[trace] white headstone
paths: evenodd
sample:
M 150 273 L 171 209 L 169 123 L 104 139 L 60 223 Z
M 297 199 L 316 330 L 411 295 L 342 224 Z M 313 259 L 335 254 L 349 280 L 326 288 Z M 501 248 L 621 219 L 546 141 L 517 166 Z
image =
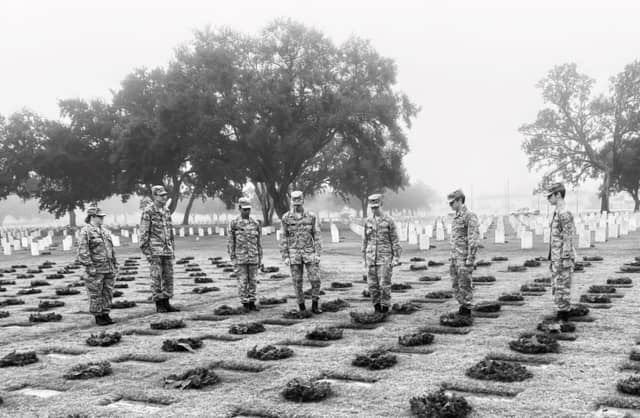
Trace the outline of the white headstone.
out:
M 203 228 L 198 228 L 198 234 L 200 237 L 204 237 L 205 236 L 205 232 Z
M 526 230 L 521 232 L 521 249 L 529 249 L 533 248 L 533 233 L 530 231 L 526 231 Z
M 208 227 L 207 230 L 207 235 L 211 235 L 213 234 L 212 229 L 212 227 Z
M 63 251 L 70 251 L 72 247 L 72 238 L 69 236 L 68 236 L 64 238 L 62 242 L 63 246 Z
M 425 250 L 425 251 L 430 249 L 430 237 L 426 234 L 422 234 L 420 235 L 419 236 L 419 249 L 421 250 Z
M 185 236 L 185 232 L 184 228 L 179 228 L 179 235 L 180 237 L 184 237 Z
M 591 232 L 587 230 L 584 230 L 579 233 L 578 240 L 578 248 L 590 248 L 591 244 Z
M 27 237 L 23 237 L 21 240 L 21 246 L 24 247 L 29 247 L 30 243 L 29 244 L 29 239 Z
M 113 235 L 112 238 L 113 246 L 116 247 L 120 247 L 120 236 L 116 235 Z
M 543 243 L 550 243 L 550 235 L 551 231 L 550 228 L 547 227 L 543 229 Z
M 3 245 L 3 254 L 9 256 L 13 255 L 12 254 L 12 252 L 11 245 L 7 243 L 8 244 Z
M 339 231 L 337 227 L 334 223 L 331 223 L 330 227 L 331 233 L 331 237 L 332 243 L 338 243 L 340 242 Z
M 414 230 L 416 229 L 410 229 L 408 235 L 408 243 L 411 245 L 417 245 L 418 243 L 418 236 L 416 231 Z
M 193 236 L 194 235 L 194 231 L 193 227 L 189 227 L 188 232 L 189 232 L 189 236 Z
M 606 231 L 607 231 L 606 227 L 600 227 L 596 230 L 595 237 L 595 242 L 602 243 L 602 242 L 606 242 L 607 237 L 606 236 Z
M 610 223 L 608 226 L 608 238 L 618 238 L 619 236 L 619 225 L 614 223 Z
M 444 230 L 441 228 L 437 228 L 436 231 L 436 241 L 441 241 L 445 240 Z M 448 229 L 448 234 L 451 235 L 451 230 L 450 225 Z
M 505 237 L 504 230 L 500 229 L 496 229 L 495 232 L 495 243 L 498 244 L 504 244 L 505 242 Z
M 17 239 L 14 239 L 16 240 L 13 240 L 13 246 L 15 250 L 20 250 L 22 248 L 21 244 L 21 240 Z
M 137 233 L 137 232 L 134 231 L 131 236 L 131 242 L 134 243 L 134 244 L 139 242 L 139 237 Z
M 282 231 L 283 230 L 280 229 L 276 230 L 276 240 L 279 241 L 281 240 L 282 232 Z
M 31 254 L 33 256 L 39 256 L 40 251 L 39 246 L 37 242 L 33 241 L 30 248 Z
M 629 234 L 629 222 L 626 220 L 622 220 L 619 226 L 620 229 L 619 234 L 620 232 L 620 236 L 625 236 Z

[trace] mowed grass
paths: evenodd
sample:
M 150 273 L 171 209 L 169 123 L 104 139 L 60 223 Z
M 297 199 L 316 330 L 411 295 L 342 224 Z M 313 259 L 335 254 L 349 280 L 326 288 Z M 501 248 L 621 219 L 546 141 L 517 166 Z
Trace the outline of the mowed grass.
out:
M 544 356 L 552 361 L 548 364 L 523 363 L 534 375 L 524 382 L 504 384 L 474 380 L 465 376 L 465 371 L 491 353 L 516 354 L 508 348 L 509 341 L 526 331 L 533 331 L 544 315 L 554 312 L 550 288 L 542 296 L 526 296 L 524 306 L 503 305 L 498 318 L 476 318 L 470 332 L 464 335 L 436 335 L 433 344 L 426 346 L 433 354 L 395 352 L 399 362 L 389 369 L 370 371 L 350 365 L 356 355 L 379 346 L 398 347 L 397 337 L 427 326 L 437 326 L 439 315 L 457 309 L 455 300 L 420 304 L 421 310 L 410 315 L 393 315 L 377 329 L 344 329 L 344 337 L 323 348 L 292 345 L 293 357 L 264 363 L 246 357 L 246 352 L 256 345 L 260 347 L 286 340 L 303 340 L 306 332 L 316 327 L 350 323 L 349 310 L 372 310 L 370 303 L 363 298 L 362 262 L 359 237 L 344 229 L 344 242 L 331 245 L 328 233 L 324 238 L 325 248 L 321 264 L 324 295 L 321 300 L 348 299 L 352 308 L 285 325 L 265 324 L 266 332 L 227 339 L 230 324 L 282 319 L 282 313 L 296 307 L 291 279 L 271 280 L 268 274 L 260 274 L 259 297 L 289 297 L 287 304 L 265 307 L 259 312 L 220 319 L 213 316 L 213 309 L 223 304 L 238 306 L 236 280 L 209 262 L 208 257 L 226 257 L 226 238 L 216 237 L 177 239 L 177 258 L 191 256 L 220 290 L 199 295 L 191 291 L 196 285 L 183 265 L 176 265 L 174 303 L 184 311 L 166 315 L 155 314 L 154 305 L 147 303 L 149 285 L 147 264 L 142 260 L 135 280 L 128 283 L 121 298 L 138 302 L 134 308 L 111 311 L 117 325 L 98 329 L 88 313 L 86 290 L 79 295 L 60 297 L 66 306 L 50 310 L 64 315 L 61 322 L 32 325 L 0 327 L 0 357 L 12 351 L 37 350 L 40 361 L 29 366 L 1 368 L 0 395 L 4 400 L 0 416 L 63 416 L 76 413 L 94 416 L 232 416 L 239 411 L 287 416 L 410 416 L 409 398 L 438 389 L 443 384 L 498 393 L 520 391 L 515 397 L 462 393 L 474 407 L 473 416 L 588 416 L 595 413 L 595 400 L 616 395 L 615 383 L 632 372 L 620 371 L 639 335 L 637 313 L 640 307 L 638 286 L 616 290 L 625 297 L 612 299 L 612 308 L 591 310 L 595 322 L 577 324 L 576 341 L 560 341 L 561 353 Z M 476 270 L 475 275 L 493 275 L 497 279 L 494 285 L 475 286 L 476 301 L 494 301 L 501 293 L 517 291 L 521 285 L 549 275 L 547 264 L 519 273 L 505 273 L 506 266 L 547 254 L 547 247 L 538 236 L 533 250 L 519 250 L 519 241 L 511 235 L 509 244 L 497 245 L 484 241 L 478 257 L 487 260 L 499 254 L 510 258 Z M 437 248 L 423 253 L 403 242 L 405 263 L 394 271 L 394 282 L 411 283 L 412 289 L 392 294 L 393 302 L 400 303 L 423 297 L 428 292 L 450 289 L 447 264 L 449 246 L 447 241 L 434 241 Z M 580 250 L 578 255 L 601 255 L 605 259 L 574 275 L 573 301 L 595 284 L 605 284 L 607 278 L 626 276 L 614 273 L 621 264 L 638 255 L 639 232 L 587 250 Z M 325 375 L 359 377 L 363 379 L 330 379 L 334 395 L 318 403 L 298 404 L 284 400 L 279 393 L 293 377 L 315 378 Z M 164 377 L 198 367 L 212 366 L 222 382 L 201 390 L 166 389 L 163 384 Z M 78 280 L 79 272 L 54 281 L 39 294 L 20 296 L 27 304 L 0 308 L 12 315 L 0 320 L 0 325 L 13 324 L 24 325 L 42 296 L 55 295 L 55 287 Z M 63 374 L 75 364 L 117 359 L 129 355 L 134 361 L 112 362 L 113 374 L 101 378 L 76 381 L 63 380 Z M 50 256 L 32 258 L 27 255 L 0 258 L 0 268 L 23 263 L 32 268 L 48 259 L 58 264 L 33 279 L 41 279 L 74 260 L 72 253 L 55 252 Z M 165 339 L 210 336 L 202 341 L 204 347 L 185 353 L 164 352 L 160 349 Z M 104 329 L 123 333 L 121 342 L 111 347 L 91 347 L 84 344 L 87 337 Z M 279 266 L 284 273 L 274 235 L 265 239 L 265 266 Z M 187 328 L 150 332 L 149 324 L 163 318 L 184 319 Z M 414 256 L 445 262 L 445 266 L 410 272 L 408 259 Z M 0 295 L 0 301 L 29 285 L 31 279 L 18 279 Z M 18 388 L 59 390 L 47 399 L 30 395 Z M 136 246 L 118 248 L 121 265 L 127 256 L 140 256 Z M 333 281 L 353 283 L 353 287 L 342 290 L 327 290 Z M 419 283 L 418 278 L 425 275 L 442 275 L 442 281 Z M 213 320 L 190 320 L 196 317 L 211 316 Z M 13 279 L 16 274 L 4 274 L 4 279 Z

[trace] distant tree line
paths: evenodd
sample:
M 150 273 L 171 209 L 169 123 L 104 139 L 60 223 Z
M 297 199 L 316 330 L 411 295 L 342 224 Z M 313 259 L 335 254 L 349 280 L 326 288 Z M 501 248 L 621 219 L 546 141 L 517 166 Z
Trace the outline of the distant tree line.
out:
M 634 61 L 609 80 L 609 90 L 607 94 L 594 95 L 593 88 L 595 80 L 577 70 L 576 64 L 566 64 L 554 67 L 538 84 L 546 107 L 540 110 L 535 121 L 522 126 L 519 131 L 524 135 L 523 149 L 529 158 L 529 168 L 547 169 L 540 184 L 540 188 L 553 181 L 560 180 L 572 185 L 577 185 L 590 178 L 601 180 L 600 193 L 601 211 L 609 211 L 609 197 L 612 192 L 628 192 L 635 200 L 635 211 L 640 211 L 640 61 Z
M 74 225 L 73 210 L 117 194 L 125 201 L 132 195 L 147 195 L 152 184 L 165 184 L 170 191 L 172 213 L 181 199 L 188 199 L 185 224 L 194 199 L 219 198 L 229 205 L 238 198 L 247 182 L 253 185 L 267 225 L 276 213 L 279 217 L 289 209 L 290 191 L 298 188 L 310 196 L 323 190 L 363 202 L 369 193 L 402 189 L 409 183 L 402 160 L 409 149 L 405 133 L 419 109 L 407 96 L 395 89 L 397 68 L 393 60 L 380 56 L 368 41 L 353 37 L 338 47 L 320 32 L 289 20 L 276 20 L 255 36 L 228 30 L 200 30 L 188 44 L 177 49 L 173 60 L 163 68 L 137 69 L 124 78 L 110 101 L 60 100 L 60 120 L 48 120 L 27 109 L 0 119 L 0 198 L 13 193 L 21 197 L 38 199 L 40 208 L 60 217 L 68 213 Z

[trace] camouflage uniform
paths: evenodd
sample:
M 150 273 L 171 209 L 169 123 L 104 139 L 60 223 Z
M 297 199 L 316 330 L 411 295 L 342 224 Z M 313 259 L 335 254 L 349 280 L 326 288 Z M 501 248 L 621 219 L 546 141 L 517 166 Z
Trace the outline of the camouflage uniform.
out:
M 453 218 L 450 241 L 451 245 L 450 266 L 450 274 L 452 278 L 452 286 L 455 298 L 461 306 L 471 309 L 473 297 L 472 271 L 478 247 L 479 232 L 478 217 L 463 205 Z
M 256 278 L 259 266 L 262 262 L 261 224 L 252 218 L 245 219 L 240 216 L 231 221 L 229 228 L 228 247 L 228 253 L 236 268 L 239 296 L 243 304 L 256 301 Z
M 550 268 L 552 275 L 552 292 L 558 311 L 568 311 L 570 308 L 570 298 L 572 275 L 574 267 L 575 256 L 574 239 L 575 228 L 574 221 L 572 214 L 565 209 L 564 205 L 559 204 L 554 212 L 550 226 L 550 237 L 549 252 Z
M 99 226 L 87 225 L 81 229 L 79 241 L 77 258 L 79 263 L 86 267 L 87 273 L 84 281 L 88 292 L 90 302 L 89 311 L 93 314 L 104 314 L 109 313 L 111 304 L 115 278 L 118 268 L 110 232 L 106 229 Z
M 303 266 L 306 271 L 312 288 L 312 301 L 318 301 L 320 292 L 319 264 L 322 245 L 317 216 L 309 212 L 298 213 L 291 211 L 285 214 L 282 219 L 282 238 L 280 242 L 280 250 L 283 261 L 289 260 L 290 269 L 298 303 L 304 305 L 303 282 Z
M 374 305 L 379 304 L 383 307 L 389 307 L 391 298 L 390 291 L 393 267 L 394 261 L 399 260 L 401 253 L 401 249 L 395 223 L 392 218 L 385 214 L 378 217 L 374 216 L 369 218 L 365 221 L 362 246 L 362 250 L 367 269 L 367 280 L 372 301 Z
M 153 301 L 168 299 L 173 296 L 173 270 L 174 248 L 174 236 L 170 213 L 163 207 L 159 207 L 155 204 L 148 204 L 143 211 L 140 224 L 140 247 L 149 262 L 152 296 Z

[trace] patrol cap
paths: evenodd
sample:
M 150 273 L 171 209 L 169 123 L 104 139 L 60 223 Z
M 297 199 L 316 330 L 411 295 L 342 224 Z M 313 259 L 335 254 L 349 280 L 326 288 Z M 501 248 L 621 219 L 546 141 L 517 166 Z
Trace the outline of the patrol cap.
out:
M 155 185 L 151 187 L 152 195 L 157 196 L 167 195 L 168 193 L 164 187 L 165 186 L 159 185 Z
M 368 198 L 368 202 L 370 207 L 372 208 L 376 208 L 380 206 L 382 198 L 382 195 L 380 194 L 371 194 Z
M 447 199 L 449 202 L 449 204 L 452 204 L 455 200 L 459 199 L 463 199 L 466 197 L 461 189 L 458 189 L 454 191 L 447 195 Z
M 304 200 L 303 193 L 302 191 L 296 190 L 291 193 L 291 201 L 293 205 L 302 205 Z
M 249 199 L 245 198 L 240 198 L 238 201 L 238 207 L 241 209 L 251 209 L 251 204 Z
M 548 197 L 558 192 L 566 192 L 565 185 L 564 187 L 563 183 L 558 182 L 558 183 L 551 184 L 547 190 L 547 197 Z
M 89 223 L 91 216 L 94 216 L 103 217 L 107 214 L 96 206 L 92 206 L 88 208 L 87 213 L 85 219 L 85 223 Z

